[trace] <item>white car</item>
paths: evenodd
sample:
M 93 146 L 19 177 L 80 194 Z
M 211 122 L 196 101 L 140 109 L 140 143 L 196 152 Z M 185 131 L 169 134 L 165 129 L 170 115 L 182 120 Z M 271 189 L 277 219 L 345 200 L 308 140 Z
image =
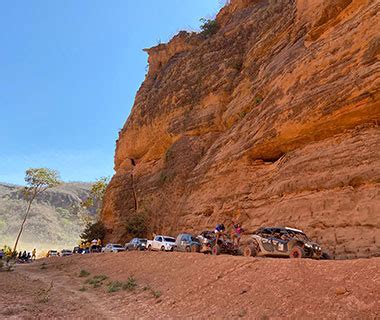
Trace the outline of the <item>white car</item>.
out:
M 56 250 L 49 250 L 46 256 L 49 257 L 57 257 L 58 255 L 58 251 Z
M 116 253 L 118 252 L 125 251 L 125 249 L 122 245 L 118 244 L 114 244 L 110 243 L 111 244 L 107 244 L 102 250 L 102 252 L 108 253 L 106 252 L 112 252 Z
M 169 251 L 173 251 L 176 239 L 172 237 L 168 236 L 158 235 L 151 241 L 148 241 L 148 250 L 154 250 Z

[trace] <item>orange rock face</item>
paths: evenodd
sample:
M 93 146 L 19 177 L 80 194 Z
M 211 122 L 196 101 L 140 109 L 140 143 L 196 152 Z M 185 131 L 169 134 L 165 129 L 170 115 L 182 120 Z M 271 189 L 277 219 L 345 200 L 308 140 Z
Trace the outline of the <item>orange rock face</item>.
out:
M 281 1 L 235 0 L 221 10 L 217 18 L 220 29 L 210 37 L 182 32 L 167 44 L 148 49 L 150 70 L 138 93 L 130 116 L 120 133 L 115 154 L 115 174 L 106 193 L 102 217 L 110 240 L 121 241 L 127 238 L 126 225 L 133 215 L 142 214 L 148 216 L 149 232 L 175 233 L 181 231 L 198 232 L 222 222 L 228 225 L 238 220 L 250 231 L 262 225 L 285 225 L 301 228 L 338 258 L 366 257 L 380 255 L 380 64 L 380 2 L 367 0 L 305 0 Z

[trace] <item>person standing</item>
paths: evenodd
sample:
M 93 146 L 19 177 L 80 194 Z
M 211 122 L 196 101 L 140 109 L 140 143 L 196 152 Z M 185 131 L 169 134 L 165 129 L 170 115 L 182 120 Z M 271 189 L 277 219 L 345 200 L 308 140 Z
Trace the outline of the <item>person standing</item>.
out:
M 36 259 L 36 249 L 35 247 L 32 251 L 32 260 L 35 261 Z
M 233 225 L 233 232 L 232 236 L 234 245 L 239 246 L 240 242 L 240 240 L 241 236 L 244 231 L 244 230 L 239 223 L 237 223 Z

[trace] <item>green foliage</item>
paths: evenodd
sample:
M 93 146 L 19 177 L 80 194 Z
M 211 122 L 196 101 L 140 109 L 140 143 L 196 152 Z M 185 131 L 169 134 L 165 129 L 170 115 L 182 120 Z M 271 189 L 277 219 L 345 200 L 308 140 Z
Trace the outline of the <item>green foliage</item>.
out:
M 83 286 L 78 290 L 82 292 L 83 292 L 87 290 L 88 289 L 84 286 Z
M 31 205 L 35 198 L 41 193 L 50 188 L 57 186 L 62 183 L 60 180 L 59 174 L 57 171 L 46 168 L 31 168 L 27 170 L 26 169 L 25 180 L 27 184 L 25 188 L 25 197 L 29 202 L 29 204 L 24 218 L 21 225 L 20 230 L 16 239 L 13 251 L 15 252 L 26 221 L 30 211 Z
M 102 287 L 104 279 L 105 280 L 109 278 L 105 275 L 97 275 L 92 278 L 87 279 L 84 283 L 87 284 L 91 285 L 94 288 Z
M 82 203 L 82 207 L 83 207 L 87 209 L 97 205 L 98 204 L 102 202 L 103 198 L 109 182 L 109 177 L 101 177 L 93 184 L 90 192 L 90 196 L 85 200 Z
M 91 223 L 87 224 L 85 228 L 80 237 L 85 241 L 91 241 L 94 239 L 100 239 L 103 241 L 106 231 L 104 226 L 102 222 L 98 221 L 99 222 Z
M 145 237 L 148 231 L 148 221 L 147 217 L 145 213 L 138 212 L 136 213 L 130 217 L 127 223 L 126 228 L 127 233 L 133 237 Z
M 79 277 L 86 277 L 90 275 L 90 274 L 91 273 L 86 270 L 82 269 L 79 274 Z
M 217 21 L 215 20 L 202 18 L 200 21 L 202 24 L 200 27 L 201 31 L 201 35 L 202 35 L 207 38 L 213 35 L 218 31 L 220 27 Z
M 114 281 L 110 283 L 107 288 L 107 292 L 109 293 L 116 292 L 121 290 L 123 286 L 123 283 L 118 281 Z
M 161 297 L 162 294 L 161 291 L 154 290 L 151 291 L 153 295 L 157 300 L 160 296 Z
M 107 276 L 102 274 L 103 275 L 97 275 L 92 278 L 98 281 L 103 281 L 109 278 Z
M 132 276 L 130 276 L 127 281 L 127 282 L 123 284 L 122 288 L 123 290 L 132 291 L 137 287 L 136 279 Z
M 58 171 L 46 168 L 31 168 L 26 171 L 25 180 L 27 184 L 29 189 L 36 189 L 39 191 L 43 191 L 47 189 L 47 188 L 51 188 L 61 184 L 60 177 Z
M 262 96 L 259 95 L 255 97 L 255 102 L 258 106 L 263 100 Z

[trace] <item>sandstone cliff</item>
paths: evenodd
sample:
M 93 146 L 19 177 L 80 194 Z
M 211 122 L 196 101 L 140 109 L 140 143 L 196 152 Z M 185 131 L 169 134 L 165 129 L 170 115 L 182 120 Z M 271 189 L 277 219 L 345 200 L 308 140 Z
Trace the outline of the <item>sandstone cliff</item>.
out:
M 380 131 L 378 124 L 380 117 L 380 33 L 380 2 L 371 0 L 288 0 L 233 0 L 216 16 L 220 28 L 215 35 L 207 37 L 194 33 L 181 32 L 168 43 L 148 49 L 150 67 L 146 79 L 139 90 L 131 114 L 119 135 L 115 157 L 115 174 L 107 190 L 102 215 L 110 239 L 120 241 L 127 237 L 125 225 L 136 213 L 149 216 L 150 232 L 175 233 L 179 231 L 197 232 L 221 222 L 241 221 L 249 231 L 261 225 L 287 225 L 303 229 L 339 258 L 359 257 L 380 255 Z

